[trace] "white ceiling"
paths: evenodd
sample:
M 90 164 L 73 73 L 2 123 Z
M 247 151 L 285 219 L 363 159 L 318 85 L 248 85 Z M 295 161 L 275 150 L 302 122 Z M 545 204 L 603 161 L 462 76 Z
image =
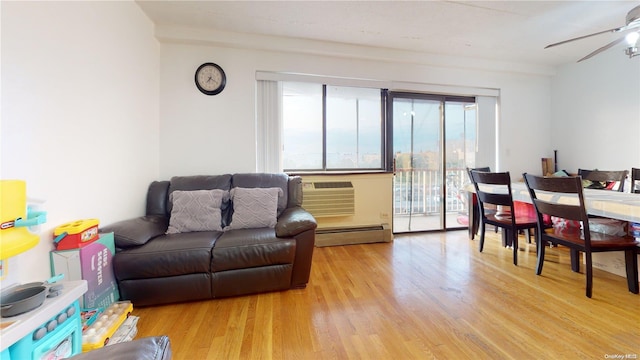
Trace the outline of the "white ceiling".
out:
M 640 4 L 638 1 L 157 1 L 137 0 L 139 6 L 157 26 L 172 26 L 323 41 L 414 51 L 435 54 L 479 58 L 509 62 L 553 65 L 574 62 L 598 48 L 618 38 L 620 34 L 603 34 L 549 49 L 543 49 L 548 44 L 624 25 L 627 12 Z M 617 51 L 624 57 L 624 43 L 606 51 Z

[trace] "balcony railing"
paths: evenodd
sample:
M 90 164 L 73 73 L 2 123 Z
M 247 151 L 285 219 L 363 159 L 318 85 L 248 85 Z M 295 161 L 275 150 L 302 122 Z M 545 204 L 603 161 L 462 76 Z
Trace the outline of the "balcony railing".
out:
M 455 213 L 466 212 L 466 198 L 462 192 L 463 186 L 468 180 L 466 169 L 459 169 L 455 168 L 446 170 L 446 185 L 443 190 L 441 173 L 437 170 L 417 169 L 397 169 L 394 178 L 394 215 L 421 214 L 426 215 L 435 214 L 439 214 L 442 203 L 443 195 L 446 202 L 446 213 Z

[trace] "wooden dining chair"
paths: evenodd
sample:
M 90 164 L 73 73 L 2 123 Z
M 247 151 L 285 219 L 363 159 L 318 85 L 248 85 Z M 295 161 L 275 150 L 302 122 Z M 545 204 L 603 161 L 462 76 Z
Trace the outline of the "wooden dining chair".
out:
M 617 183 L 618 185 L 617 191 L 622 192 L 624 191 L 624 184 L 629 170 L 613 171 L 590 170 L 582 169 L 578 169 L 578 175 L 582 177 L 582 180 L 588 180 L 593 183 L 587 188 L 601 189 L 610 190 L 614 188 Z
M 520 215 L 513 211 L 513 202 L 511 186 L 511 180 L 509 172 L 484 172 L 475 170 L 471 170 L 470 172 L 478 200 L 480 215 L 480 234 L 479 251 L 482 252 L 485 238 L 485 229 L 487 224 L 502 228 L 507 241 L 506 245 L 511 245 L 513 249 L 513 263 L 517 266 L 518 242 L 518 234 L 520 230 L 528 230 L 536 227 L 537 223 L 537 218 L 526 215 Z M 499 206 L 508 207 L 511 211 L 507 213 L 495 212 L 488 211 L 490 206 L 495 207 Z
M 593 277 L 592 264 L 592 253 L 598 252 L 619 251 L 625 251 L 626 272 L 629 291 L 636 294 L 639 292 L 638 275 L 637 245 L 634 238 L 629 236 L 614 236 L 590 231 L 589 220 L 585 207 L 582 182 L 580 177 L 540 177 L 525 173 L 523 175 L 537 215 L 538 235 L 536 275 L 541 274 L 544 263 L 546 244 L 550 242 L 569 247 L 572 271 L 580 272 L 581 253 L 585 253 L 586 281 L 586 296 L 591 298 Z M 543 220 L 543 214 L 581 222 L 582 227 L 559 227 L 545 228 Z
M 640 193 L 640 189 L 636 189 L 636 181 L 640 181 L 640 168 L 632 168 L 631 171 L 630 192 L 633 193 Z
M 479 227 L 479 214 L 480 214 L 478 206 L 477 196 L 472 194 L 470 207 L 469 216 L 471 217 L 469 233 L 471 241 L 474 240 L 476 234 Z M 491 171 L 490 167 L 480 167 L 474 168 L 466 167 L 467 174 L 469 178 L 469 181 L 473 181 L 471 177 L 471 171 L 473 170 L 485 172 L 489 172 Z M 491 209 L 494 213 L 497 209 Z M 497 226 L 495 230 L 497 233 Z M 489 209 L 486 210 L 489 211 Z

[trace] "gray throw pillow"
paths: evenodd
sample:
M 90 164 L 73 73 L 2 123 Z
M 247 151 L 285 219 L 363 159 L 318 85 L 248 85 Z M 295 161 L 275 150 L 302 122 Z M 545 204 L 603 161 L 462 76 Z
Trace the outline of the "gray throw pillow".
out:
M 222 202 L 228 198 L 229 194 L 226 190 L 214 189 L 216 190 L 173 191 L 170 196 L 170 200 L 173 205 L 169 221 L 169 225 L 166 233 L 171 234 L 196 231 L 222 231 L 221 220 L 221 208 Z
M 259 228 L 274 228 L 277 222 L 277 209 L 279 196 L 283 196 L 283 192 L 281 188 L 241 188 L 237 187 L 230 190 L 230 194 L 233 207 L 233 212 L 231 224 L 223 229 L 226 231 L 236 229 Z

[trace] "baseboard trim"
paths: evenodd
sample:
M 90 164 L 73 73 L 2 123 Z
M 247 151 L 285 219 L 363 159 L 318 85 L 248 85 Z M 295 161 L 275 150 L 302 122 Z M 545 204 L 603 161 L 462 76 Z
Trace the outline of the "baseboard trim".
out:
M 381 225 L 361 227 L 343 228 L 332 228 L 318 229 L 316 232 L 316 239 L 315 243 L 316 247 L 333 246 L 371 243 L 390 242 L 393 240 L 391 229 L 388 224 L 381 224 Z

